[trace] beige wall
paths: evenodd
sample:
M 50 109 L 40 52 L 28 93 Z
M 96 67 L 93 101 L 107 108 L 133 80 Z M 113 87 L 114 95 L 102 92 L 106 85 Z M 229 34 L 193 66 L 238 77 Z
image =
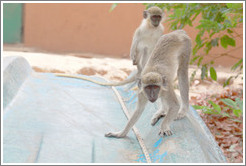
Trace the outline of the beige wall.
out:
M 24 46 L 31 47 L 48 51 L 62 53 L 91 53 L 100 54 L 117 57 L 129 57 L 129 53 L 132 37 L 135 30 L 141 22 L 142 16 L 142 12 L 145 7 L 141 4 L 119 4 L 110 14 L 109 10 L 112 4 L 107 3 L 95 4 L 50 4 L 52 3 L 46 4 L 31 3 L 29 4 L 25 4 L 24 15 Z M 230 65 L 236 62 L 235 58 L 221 58 L 217 59 L 219 64 L 226 66 Z M 241 49 L 230 52 L 233 56 L 242 57 L 242 47 L 243 46 L 242 39 L 237 38 L 237 46 L 241 47 Z M 193 28 L 188 27 L 184 28 L 194 41 L 196 34 Z M 212 54 L 222 53 L 225 50 L 219 48 L 212 51 Z M 242 27 L 238 29 L 238 33 L 242 35 Z M 165 28 L 164 34 L 168 32 L 168 28 Z M 200 20 L 196 20 L 197 24 Z
M 109 10 L 112 4 L 25 4 L 24 43 L 27 46 L 37 47 L 48 51 L 61 52 L 85 52 L 114 55 L 120 57 L 126 54 L 128 55 L 130 48 L 132 36 L 135 30 L 141 21 L 144 6 L 139 4 L 120 4 L 113 12 L 109 13 Z

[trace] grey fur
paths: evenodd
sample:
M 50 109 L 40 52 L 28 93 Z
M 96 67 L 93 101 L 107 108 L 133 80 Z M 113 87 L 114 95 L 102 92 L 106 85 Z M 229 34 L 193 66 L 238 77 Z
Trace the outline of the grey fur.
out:
M 188 68 L 191 51 L 191 40 L 184 30 L 178 30 L 162 36 L 158 41 L 151 55 L 143 69 L 140 76 L 141 85 L 138 94 L 138 101 L 136 110 L 124 129 L 122 131 L 113 133 L 111 132 L 104 135 L 110 137 L 115 137 L 119 138 L 127 136 L 126 135 L 133 126 L 138 119 L 142 113 L 148 100 L 147 99 L 147 95 L 144 90 L 144 86 L 145 87 L 153 84 L 162 87 L 158 95 L 161 99 L 163 105 L 161 110 L 154 115 L 152 119 L 152 125 L 156 124 L 160 117 L 165 115 L 165 116 L 161 125 L 160 134 L 161 136 L 168 135 L 166 136 L 172 135 L 170 128 L 171 122 L 176 118 L 180 118 L 184 117 L 189 108 L 189 89 L 188 72 Z M 181 99 L 181 105 L 179 102 L 174 90 L 173 82 L 176 76 L 177 75 L 179 83 Z

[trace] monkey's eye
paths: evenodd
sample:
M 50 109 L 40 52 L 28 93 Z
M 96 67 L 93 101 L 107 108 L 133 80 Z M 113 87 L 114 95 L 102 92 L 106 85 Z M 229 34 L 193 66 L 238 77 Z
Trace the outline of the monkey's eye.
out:
M 146 86 L 148 87 L 144 87 L 147 89 L 151 89 L 151 86 Z
M 152 18 L 157 19 L 161 19 L 161 16 L 159 15 L 153 15 Z
M 150 85 L 145 87 L 147 90 L 154 89 L 158 89 L 160 87 L 156 85 Z
M 156 85 L 153 86 L 154 89 L 158 89 L 160 87 Z

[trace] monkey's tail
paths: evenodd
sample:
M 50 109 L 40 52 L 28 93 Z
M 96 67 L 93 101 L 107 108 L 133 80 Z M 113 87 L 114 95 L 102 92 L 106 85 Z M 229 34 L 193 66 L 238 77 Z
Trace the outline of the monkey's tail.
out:
M 66 74 L 57 73 L 54 75 L 61 77 L 68 77 L 73 78 L 80 79 L 92 82 L 100 85 L 107 86 L 119 86 L 124 85 L 128 83 L 130 83 L 136 80 L 136 73 L 135 75 L 128 78 L 122 81 L 118 82 L 107 82 L 109 83 L 105 82 L 106 83 L 98 81 L 97 81 L 93 79 L 81 76 L 72 75 Z

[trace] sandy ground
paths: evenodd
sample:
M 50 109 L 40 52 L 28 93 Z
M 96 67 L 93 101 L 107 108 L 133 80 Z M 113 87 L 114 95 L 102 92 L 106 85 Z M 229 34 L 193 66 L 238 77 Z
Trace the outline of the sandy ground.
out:
M 3 57 L 10 56 L 21 56 L 25 58 L 30 64 L 35 71 L 40 72 L 64 73 L 73 74 L 96 75 L 104 77 L 108 80 L 119 81 L 125 79 L 130 73 L 132 71 L 137 67 L 132 65 L 132 61 L 129 59 L 124 59 L 108 58 L 100 56 L 95 56 L 98 58 L 92 58 L 93 55 L 89 54 L 80 55 L 80 57 L 77 57 L 76 54 L 58 54 L 42 53 L 34 52 L 12 51 L 3 51 Z M 198 69 L 195 79 L 191 82 L 190 91 L 190 99 L 192 96 L 196 96 L 202 93 L 208 94 L 219 93 L 224 91 L 228 88 L 239 89 L 237 88 L 242 88 L 243 84 L 242 76 L 240 76 L 235 80 L 231 82 L 227 88 L 223 88 L 223 82 L 231 76 L 236 75 L 236 73 L 232 73 L 229 68 L 217 67 L 216 70 L 217 72 L 218 82 L 215 82 L 209 79 L 202 81 L 200 79 L 200 72 Z M 189 71 L 189 77 L 192 73 L 195 69 L 196 71 L 196 66 L 190 66 Z

